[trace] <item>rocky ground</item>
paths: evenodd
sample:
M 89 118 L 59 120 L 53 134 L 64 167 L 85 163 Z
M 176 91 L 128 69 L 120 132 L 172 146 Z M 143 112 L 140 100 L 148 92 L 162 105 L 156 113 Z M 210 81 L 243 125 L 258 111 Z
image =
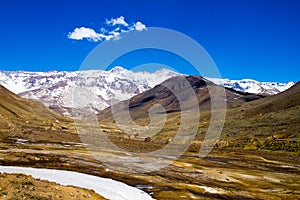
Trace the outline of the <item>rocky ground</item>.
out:
M 118 152 L 109 152 L 104 149 L 95 149 L 94 152 L 87 150 L 85 144 L 80 143 L 80 139 L 76 134 L 63 132 L 58 135 L 55 133 L 45 134 L 43 139 L 37 137 L 33 140 L 34 130 L 29 134 L 13 135 L 2 131 L 0 141 L 0 165 L 26 166 L 48 168 L 62 169 L 76 171 L 108 178 L 112 178 L 143 190 L 147 192 L 157 199 L 300 199 L 300 162 L 299 155 L 294 153 L 266 151 L 267 150 L 247 151 L 242 149 L 230 148 L 221 149 L 217 148 L 205 158 L 199 158 L 197 152 L 187 152 L 168 166 L 156 171 L 144 173 L 132 173 L 130 170 L 126 171 L 119 171 L 96 159 L 93 155 L 110 156 L 118 156 Z M 157 146 L 158 147 L 163 144 L 157 144 L 153 141 L 146 143 L 143 141 L 132 140 L 129 138 L 123 138 L 120 140 L 115 139 L 115 144 L 123 143 L 132 150 L 139 145 L 139 151 L 146 152 Z M 168 162 L 168 158 L 165 157 L 160 159 Z M 123 166 L 122 161 L 116 164 Z M 151 159 L 149 161 L 151 165 Z

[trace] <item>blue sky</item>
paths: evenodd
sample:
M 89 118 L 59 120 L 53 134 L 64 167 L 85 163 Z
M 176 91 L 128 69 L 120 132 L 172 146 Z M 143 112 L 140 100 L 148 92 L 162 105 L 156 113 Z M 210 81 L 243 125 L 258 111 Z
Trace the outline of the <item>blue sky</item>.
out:
M 78 70 L 81 64 L 90 51 L 102 41 L 80 40 L 68 39 L 69 33 L 80 27 L 87 27 L 99 33 L 101 27 L 107 27 L 106 20 L 123 16 L 129 27 L 133 27 L 136 22 L 141 22 L 148 27 L 162 27 L 172 29 L 186 34 L 202 45 L 210 55 L 216 64 L 223 77 L 233 79 L 250 78 L 262 81 L 277 81 L 281 82 L 294 81 L 299 81 L 300 55 L 300 1 L 294 0 L 202 0 L 149 0 L 139 1 L 135 0 L 93 1 L 84 1 L 54 0 L 50 1 L 22 0 L 3 0 L 0 4 L 0 70 L 26 70 L 30 71 L 67 70 Z M 141 60 L 147 56 L 132 56 L 116 64 L 122 64 L 129 68 L 133 65 L 144 62 L 164 62 L 168 58 L 173 58 L 166 55 L 157 56 L 155 52 L 148 52 L 151 59 Z M 176 61 L 177 65 L 171 66 L 183 73 L 188 74 L 193 73 L 189 68 L 180 66 L 181 62 Z M 136 57 L 140 60 L 131 61 Z

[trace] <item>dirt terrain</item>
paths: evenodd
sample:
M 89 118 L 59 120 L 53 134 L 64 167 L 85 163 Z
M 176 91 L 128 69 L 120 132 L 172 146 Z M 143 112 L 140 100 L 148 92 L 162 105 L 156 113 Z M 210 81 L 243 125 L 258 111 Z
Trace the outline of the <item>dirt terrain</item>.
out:
M 61 138 L 67 137 L 72 142 L 62 141 L 54 141 L 46 143 L 43 140 L 39 141 L 27 141 L 23 137 L 23 143 L 18 140 L 5 140 L 2 135 L 0 155 L 0 165 L 28 166 L 33 167 L 63 169 L 81 172 L 98 176 L 111 178 L 123 182 L 141 189 L 151 194 L 154 198 L 161 199 L 300 199 L 300 164 L 299 155 L 285 152 L 259 151 L 247 151 L 240 149 L 216 149 L 204 158 L 199 158 L 198 154 L 193 152 L 187 152 L 178 159 L 168 166 L 159 170 L 141 174 L 114 170 L 99 160 L 95 159 L 93 155 L 98 154 L 105 155 L 108 153 L 104 150 L 92 152 L 87 150 L 82 144 L 76 142 L 78 139 L 75 134 L 67 133 L 61 133 Z M 142 146 L 146 146 L 144 141 L 133 141 L 127 138 L 122 141 L 127 144 Z M 118 155 L 117 151 L 112 156 Z M 71 135 L 74 139 L 70 139 Z
M 23 200 L 58 200 L 62 199 L 71 200 L 103 200 L 105 199 L 93 191 L 85 189 L 68 186 L 63 186 L 58 184 L 43 180 L 35 179 L 29 176 L 22 174 L 12 174 L 2 173 L 0 176 L 0 199 Z

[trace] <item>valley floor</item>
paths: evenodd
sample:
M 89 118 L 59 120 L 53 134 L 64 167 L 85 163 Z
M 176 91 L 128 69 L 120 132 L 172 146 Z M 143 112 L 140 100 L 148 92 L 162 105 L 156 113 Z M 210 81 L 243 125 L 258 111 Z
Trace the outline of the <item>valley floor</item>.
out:
M 146 173 L 133 173 L 109 169 L 105 164 L 94 158 L 91 152 L 87 151 L 82 144 L 78 143 L 77 139 L 65 141 L 31 141 L 23 138 L 23 140 L 7 138 L 2 133 L 0 147 L 0 165 L 19 166 L 26 166 L 38 168 L 48 168 L 69 170 L 114 179 L 125 183 L 145 191 L 151 195 L 154 199 L 274 199 L 300 199 L 300 160 L 297 154 L 281 152 L 261 151 L 248 151 L 237 149 L 216 149 L 204 158 L 199 158 L 196 153 L 188 152 L 181 156 L 179 159 L 168 166 L 159 170 Z M 102 154 L 106 154 L 105 150 L 95 153 Z M 73 137 L 67 133 L 62 133 L 67 135 L 62 137 Z

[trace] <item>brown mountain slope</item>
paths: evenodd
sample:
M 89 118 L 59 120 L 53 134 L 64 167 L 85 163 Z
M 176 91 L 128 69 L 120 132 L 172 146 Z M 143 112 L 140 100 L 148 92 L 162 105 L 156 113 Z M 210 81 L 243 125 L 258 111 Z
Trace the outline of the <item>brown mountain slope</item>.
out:
M 177 112 L 181 110 L 180 106 L 180 102 L 177 97 L 178 96 L 183 96 L 190 86 L 193 90 L 194 94 L 186 94 L 186 99 L 183 100 L 188 104 L 193 105 L 198 105 L 202 111 L 211 109 L 211 94 L 218 92 L 224 88 L 218 86 L 211 82 L 201 77 L 193 76 L 177 76 L 169 79 L 151 89 L 144 92 L 133 97 L 129 101 L 129 106 L 126 106 L 128 103 L 128 101 L 121 102 L 120 105 L 123 104 L 125 110 L 128 107 L 130 112 L 133 119 L 139 119 L 142 117 L 148 117 L 148 112 L 151 107 L 156 104 L 159 104 L 163 106 L 167 113 Z M 242 103 L 251 101 L 262 98 L 262 96 L 244 93 L 236 92 L 230 89 L 225 88 L 226 96 L 226 100 L 223 96 L 221 101 L 226 101 L 228 107 L 235 107 L 241 105 Z M 110 121 L 113 117 L 111 111 L 111 107 L 110 107 L 102 111 L 98 115 L 100 120 Z M 193 97 L 196 95 L 197 99 Z M 198 102 L 195 104 L 196 99 Z M 177 95 L 174 94 L 174 90 Z M 120 114 L 123 112 L 121 110 Z
M 227 112 L 225 124 L 217 147 L 227 147 L 257 149 L 280 150 L 299 152 L 300 138 L 300 83 L 298 83 L 286 91 L 279 94 L 263 98 L 260 96 L 249 94 L 238 93 L 232 90 L 226 89 Z M 183 84 L 181 82 L 184 77 L 174 77 L 157 86 L 156 87 L 134 97 L 129 100 L 129 109 L 131 117 L 137 124 L 146 125 L 150 124 L 149 110 L 153 105 L 158 104 L 162 105 L 168 113 L 168 118 L 161 131 L 151 138 L 157 142 L 165 142 L 170 140 L 176 133 L 181 122 L 180 112 L 180 105 L 175 95 L 168 89 L 164 86 L 173 87 L 179 87 L 178 92 Z M 221 88 L 200 77 L 186 77 L 186 79 L 193 88 L 200 106 L 201 118 L 199 126 L 199 132 L 194 139 L 201 142 L 196 144 L 200 144 L 205 136 L 209 126 L 211 113 L 210 95 L 208 91 L 208 85 L 212 93 Z M 109 107 L 98 114 L 101 122 L 114 122 L 115 120 Z M 127 107 L 128 101 L 126 101 L 116 104 L 124 106 L 124 110 L 118 110 L 117 115 L 122 117 Z M 192 104 L 194 99 L 188 99 L 186 101 Z M 194 149 L 198 152 L 199 146 Z
M 269 96 L 263 99 L 261 99 L 257 101 L 246 104 L 245 104 L 243 108 L 245 112 L 245 116 L 253 116 L 259 114 L 264 114 L 272 112 L 277 112 L 294 107 L 298 105 L 300 105 L 300 81 L 293 86 L 287 90 L 283 92 L 276 95 Z
M 239 108 L 228 109 L 227 112 L 226 122 L 222 134 L 222 139 L 228 142 L 225 144 L 235 147 L 241 147 L 251 149 L 255 149 L 282 150 L 300 153 L 300 82 L 299 82 L 286 91 L 281 93 L 251 102 L 242 104 Z
M 56 123 L 59 121 L 66 122 L 70 122 L 70 119 L 64 118 L 52 111 L 46 108 L 42 103 L 32 100 L 22 98 L 15 94 L 11 92 L 2 86 L 0 86 L 0 129 L 7 129 L 15 127 L 29 126 L 34 127 L 48 126 L 49 127 L 51 123 Z

